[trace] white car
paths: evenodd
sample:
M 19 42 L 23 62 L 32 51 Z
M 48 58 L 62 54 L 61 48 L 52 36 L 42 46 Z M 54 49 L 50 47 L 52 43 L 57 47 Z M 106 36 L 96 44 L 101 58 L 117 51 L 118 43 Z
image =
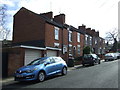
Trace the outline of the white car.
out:
M 120 53 L 116 52 L 118 53 L 114 53 L 118 60 L 119 58 L 120 60 Z
M 105 61 L 114 60 L 118 59 L 117 58 L 116 54 L 114 53 L 109 53 L 105 54 Z

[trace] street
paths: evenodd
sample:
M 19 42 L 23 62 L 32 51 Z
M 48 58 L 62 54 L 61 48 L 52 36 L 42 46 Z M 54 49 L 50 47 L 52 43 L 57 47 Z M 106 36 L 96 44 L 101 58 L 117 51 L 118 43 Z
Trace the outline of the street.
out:
M 120 62 L 120 60 L 114 60 L 116 61 L 101 62 L 101 64 L 96 65 L 92 66 L 88 66 L 84 67 L 82 66 L 74 70 L 68 71 L 68 74 L 65 76 L 58 75 L 53 77 L 48 78 L 48 79 L 43 82 L 20 82 L 14 81 L 14 83 L 12 84 L 8 84 L 10 85 L 3 86 L 3 90 L 5 88 L 12 88 L 16 89 L 23 88 L 118 88 L 118 62 Z

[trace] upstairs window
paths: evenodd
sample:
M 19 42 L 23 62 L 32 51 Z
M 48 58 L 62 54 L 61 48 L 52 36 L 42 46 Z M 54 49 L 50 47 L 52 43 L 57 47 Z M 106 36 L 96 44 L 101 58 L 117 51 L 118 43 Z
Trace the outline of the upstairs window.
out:
M 55 40 L 59 40 L 59 28 L 57 27 L 55 27 Z
M 77 41 L 80 42 L 80 33 L 77 33 Z
M 97 39 L 95 39 L 95 44 L 97 44 Z
M 90 45 L 92 45 L 92 37 L 90 37 Z
M 85 35 L 85 43 L 87 46 L 88 42 L 88 35 Z
M 69 42 L 72 42 L 72 31 L 69 31 Z

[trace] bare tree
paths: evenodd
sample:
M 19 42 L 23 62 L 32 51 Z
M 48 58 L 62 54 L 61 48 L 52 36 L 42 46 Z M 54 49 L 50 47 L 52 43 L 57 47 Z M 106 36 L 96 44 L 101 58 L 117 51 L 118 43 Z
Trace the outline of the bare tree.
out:
M 4 4 L 0 6 L 0 38 L 3 39 L 8 39 L 8 37 L 10 33 L 10 29 L 8 28 L 7 27 L 7 18 L 8 14 L 7 13 L 7 6 Z
M 118 32 L 117 28 L 115 28 L 109 32 L 106 33 L 106 37 L 104 38 L 108 41 L 106 42 L 115 42 L 118 36 Z
M 113 30 L 107 33 L 106 32 L 106 37 L 107 43 L 112 42 L 113 46 L 112 44 L 111 51 L 116 52 L 118 48 L 118 44 L 117 39 L 118 35 L 118 31 L 115 27 Z

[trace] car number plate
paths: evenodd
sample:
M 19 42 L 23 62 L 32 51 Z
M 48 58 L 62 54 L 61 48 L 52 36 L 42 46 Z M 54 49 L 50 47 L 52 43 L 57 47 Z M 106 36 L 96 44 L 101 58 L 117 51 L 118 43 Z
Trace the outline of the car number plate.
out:
M 23 75 L 18 75 L 15 77 L 23 77 Z

